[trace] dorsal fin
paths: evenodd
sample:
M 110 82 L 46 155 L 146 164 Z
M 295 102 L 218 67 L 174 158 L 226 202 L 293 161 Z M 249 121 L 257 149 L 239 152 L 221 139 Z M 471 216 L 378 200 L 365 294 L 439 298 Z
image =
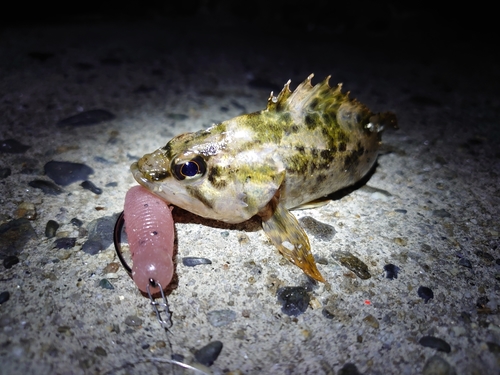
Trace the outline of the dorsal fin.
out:
M 322 82 L 312 86 L 311 81 L 315 74 L 311 74 L 292 92 L 289 87 L 291 82 L 290 79 L 284 86 L 278 96 L 274 96 L 272 91 L 268 101 L 266 111 L 283 111 L 300 112 L 306 109 L 310 111 L 326 111 L 330 110 L 332 106 L 338 108 L 342 102 L 349 101 L 348 97 L 349 93 L 345 94 L 341 93 L 342 84 L 339 84 L 334 90 L 329 84 L 329 80 L 331 76 L 327 76 Z

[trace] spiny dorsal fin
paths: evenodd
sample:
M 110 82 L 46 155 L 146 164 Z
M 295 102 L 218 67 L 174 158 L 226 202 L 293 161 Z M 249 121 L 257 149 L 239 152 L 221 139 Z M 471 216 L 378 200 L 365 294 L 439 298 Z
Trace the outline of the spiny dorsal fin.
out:
M 349 101 L 348 97 L 349 93 L 345 94 L 341 93 L 342 84 L 339 84 L 334 90 L 329 84 L 329 80 L 331 76 L 327 76 L 322 82 L 313 86 L 311 83 L 314 74 L 310 74 L 293 92 L 290 89 L 290 80 L 285 84 L 281 92 L 275 97 L 272 91 L 267 104 L 266 111 L 283 111 L 300 112 L 305 110 L 314 111 L 325 111 L 338 108 L 342 102 Z

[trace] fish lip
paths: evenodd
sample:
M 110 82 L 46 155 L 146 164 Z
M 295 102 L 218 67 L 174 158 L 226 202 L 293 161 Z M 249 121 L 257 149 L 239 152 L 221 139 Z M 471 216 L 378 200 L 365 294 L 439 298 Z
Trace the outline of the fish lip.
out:
M 130 167 L 130 169 L 134 178 L 139 184 L 143 186 L 149 190 L 154 192 L 159 191 L 158 187 L 146 178 L 143 173 L 139 170 L 138 162 L 134 162 Z

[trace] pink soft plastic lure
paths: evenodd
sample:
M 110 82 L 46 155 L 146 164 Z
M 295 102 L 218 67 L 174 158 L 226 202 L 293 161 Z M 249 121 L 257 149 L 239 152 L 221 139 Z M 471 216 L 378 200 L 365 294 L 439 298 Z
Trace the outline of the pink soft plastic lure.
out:
M 149 285 L 149 290 L 152 294 L 159 292 L 158 283 L 165 289 L 172 279 L 174 270 L 173 259 L 174 235 L 174 223 L 168 203 L 154 195 L 141 186 L 134 186 L 127 193 L 125 198 L 124 215 L 128 240 L 133 264 L 131 275 L 137 286 L 142 292 L 146 293 Z

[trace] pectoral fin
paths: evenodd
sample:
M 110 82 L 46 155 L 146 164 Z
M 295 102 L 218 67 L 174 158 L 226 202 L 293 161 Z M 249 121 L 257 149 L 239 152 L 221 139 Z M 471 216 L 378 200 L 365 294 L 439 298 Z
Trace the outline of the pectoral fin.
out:
M 293 214 L 282 205 L 279 204 L 278 200 L 275 196 L 268 206 L 266 211 L 261 214 L 263 218 L 263 228 L 270 239 L 282 254 L 287 259 L 302 269 L 305 274 L 318 281 L 325 282 L 325 280 L 317 268 L 310 247 L 309 241 L 307 235 L 302 228 Z

